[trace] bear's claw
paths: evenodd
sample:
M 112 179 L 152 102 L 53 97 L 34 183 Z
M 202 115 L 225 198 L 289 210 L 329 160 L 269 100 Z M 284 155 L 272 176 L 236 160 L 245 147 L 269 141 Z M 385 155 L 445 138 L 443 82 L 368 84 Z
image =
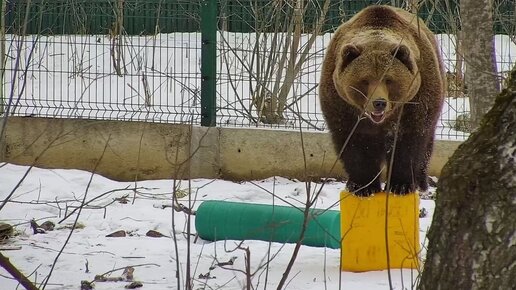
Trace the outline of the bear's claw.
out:
M 354 182 L 350 181 L 346 182 L 346 187 L 347 191 L 353 193 L 354 195 L 361 196 L 369 196 L 373 194 L 381 191 L 381 187 L 378 185 L 371 185 L 373 184 L 366 185 L 360 185 Z
M 410 193 L 415 192 L 416 189 L 414 184 L 407 184 L 401 183 L 399 184 L 392 184 L 390 185 L 390 189 L 386 188 L 385 187 L 385 191 L 387 191 L 391 192 L 395 194 L 401 195 L 405 195 Z

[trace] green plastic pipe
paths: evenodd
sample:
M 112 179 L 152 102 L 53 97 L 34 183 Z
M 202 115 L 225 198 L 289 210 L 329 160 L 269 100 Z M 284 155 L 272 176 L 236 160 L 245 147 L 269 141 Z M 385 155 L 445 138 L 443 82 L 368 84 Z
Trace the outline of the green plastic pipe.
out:
M 304 219 L 302 209 L 285 206 L 278 206 L 220 201 L 203 201 L 196 212 L 195 223 L 198 236 L 207 241 L 228 240 L 259 240 L 286 243 L 295 243 L 299 240 Z M 340 248 L 340 211 L 312 209 L 305 235 L 302 241 L 302 245 L 321 247 L 326 247 L 336 249 Z

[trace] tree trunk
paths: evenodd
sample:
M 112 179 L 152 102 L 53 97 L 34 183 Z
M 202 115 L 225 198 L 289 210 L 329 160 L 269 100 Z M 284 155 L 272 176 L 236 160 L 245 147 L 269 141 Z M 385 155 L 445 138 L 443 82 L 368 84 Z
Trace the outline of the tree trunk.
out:
M 428 234 L 429 246 L 420 285 L 420 290 L 435 290 L 514 289 L 516 282 L 516 67 L 512 73 L 508 88 L 499 95 L 494 106 L 485 116 L 479 129 L 470 136 L 457 150 L 443 169 L 437 190 L 436 208 L 432 224 Z
M 465 79 L 468 90 L 468 94 L 470 102 L 472 129 L 478 128 L 480 121 L 485 113 L 492 107 L 495 98 L 499 91 L 499 83 L 497 77 L 497 73 L 494 44 L 493 21 L 493 0 L 460 0 L 461 31 L 463 38 L 464 59 L 466 64 L 466 74 Z

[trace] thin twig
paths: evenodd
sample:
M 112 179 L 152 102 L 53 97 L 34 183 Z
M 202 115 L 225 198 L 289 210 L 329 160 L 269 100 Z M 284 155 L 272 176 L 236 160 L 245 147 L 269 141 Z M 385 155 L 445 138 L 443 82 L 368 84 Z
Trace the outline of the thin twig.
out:
M 159 267 L 161 266 L 155 263 L 145 263 L 143 264 L 130 265 L 113 269 L 106 272 L 102 274 L 98 275 L 99 276 L 105 276 L 111 273 L 118 271 L 123 270 L 129 267 L 135 268 L 137 267 L 150 266 L 154 266 Z M 91 281 L 92 284 L 95 281 Z

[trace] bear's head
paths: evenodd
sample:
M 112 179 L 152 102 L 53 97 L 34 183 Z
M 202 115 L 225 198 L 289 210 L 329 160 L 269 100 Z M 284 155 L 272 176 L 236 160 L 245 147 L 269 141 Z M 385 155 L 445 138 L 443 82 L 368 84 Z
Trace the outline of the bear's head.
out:
M 391 40 L 387 37 L 374 35 L 368 37 L 360 37 L 360 41 L 347 42 L 337 49 L 335 68 L 333 75 L 333 81 L 336 89 L 341 98 L 365 114 L 374 123 L 379 124 L 392 117 L 399 107 L 403 104 L 411 101 L 417 93 L 421 84 L 421 80 L 415 59 L 419 56 L 419 51 L 415 51 L 399 41 Z

